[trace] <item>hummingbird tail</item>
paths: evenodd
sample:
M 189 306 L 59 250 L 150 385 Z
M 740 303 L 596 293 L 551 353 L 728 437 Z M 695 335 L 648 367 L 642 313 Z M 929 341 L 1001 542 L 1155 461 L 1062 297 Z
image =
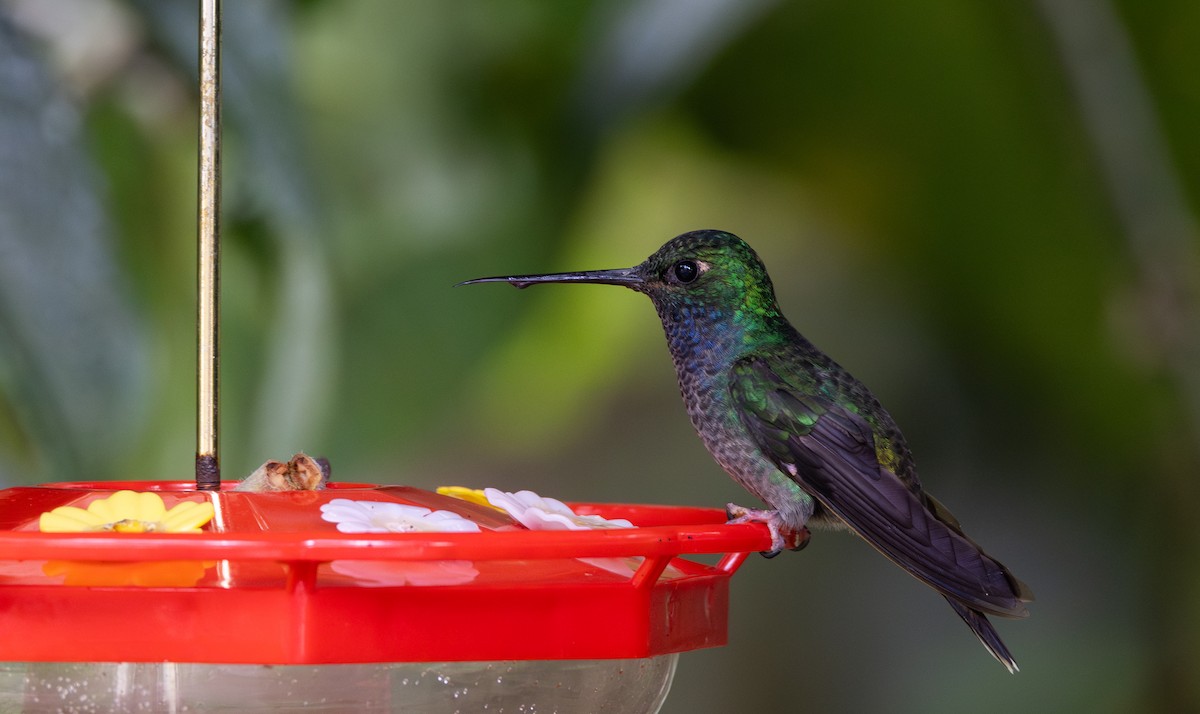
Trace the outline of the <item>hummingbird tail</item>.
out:
M 990 622 L 983 613 L 968 607 L 947 596 L 947 601 L 955 611 L 971 629 L 987 650 L 1012 673 L 1016 673 L 1019 669 L 1014 659 Z

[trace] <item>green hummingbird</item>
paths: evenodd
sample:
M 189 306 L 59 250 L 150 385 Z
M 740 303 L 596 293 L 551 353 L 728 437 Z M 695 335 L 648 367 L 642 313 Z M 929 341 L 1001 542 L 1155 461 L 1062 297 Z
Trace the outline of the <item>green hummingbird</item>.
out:
M 799 550 L 809 541 L 808 525 L 850 529 L 903 569 L 940 593 L 994 657 L 1013 673 L 1018 665 L 985 615 L 1024 618 L 1033 595 L 1027 587 L 965 535 L 954 515 L 921 488 L 912 454 L 894 420 L 867 387 L 802 336 L 780 312 L 768 272 L 752 248 L 734 234 L 716 230 L 698 230 L 676 236 L 638 266 L 623 269 L 481 278 L 460 283 L 506 282 L 519 288 L 541 283 L 594 283 L 620 285 L 648 295 L 661 319 L 690 421 L 711 455 L 737 483 L 769 506 L 763 510 L 728 504 L 730 523 L 762 522 L 772 535 L 771 558 L 784 549 Z

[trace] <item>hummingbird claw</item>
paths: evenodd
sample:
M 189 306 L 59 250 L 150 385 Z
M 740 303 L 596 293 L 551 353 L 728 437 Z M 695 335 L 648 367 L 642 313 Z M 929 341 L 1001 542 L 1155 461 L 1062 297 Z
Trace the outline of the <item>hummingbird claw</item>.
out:
M 794 527 L 784 521 L 777 510 L 752 509 L 729 503 L 726 508 L 727 524 L 760 523 L 766 524 L 772 537 L 772 549 L 760 553 L 765 559 L 773 558 L 785 549 L 795 551 L 803 549 L 809 543 L 810 531 L 805 526 Z

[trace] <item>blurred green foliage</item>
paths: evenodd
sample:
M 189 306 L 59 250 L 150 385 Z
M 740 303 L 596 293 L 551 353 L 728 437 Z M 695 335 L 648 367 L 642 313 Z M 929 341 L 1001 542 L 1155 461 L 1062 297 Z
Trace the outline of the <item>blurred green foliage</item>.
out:
M 527 487 L 565 499 L 719 504 L 744 498 L 704 453 L 681 410 L 654 313 L 642 296 L 604 288 L 450 288 L 477 275 L 631 266 L 681 231 L 716 226 L 743 235 L 767 261 L 784 309 L 798 327 L 873 387 L 909 434 L 927 486 L 1040 595 L 1030 621 L 999 625 L 1024 670 L 1012 678 L 986 656 L 938 599 L 849 536 L 819 534 L 805 553 L 747 564 L 734 582 L 730 646 L 684 656 L 666 711 L 1189 711 L 1200 707 L 1200 528 L 1195 528 L 1200 411 L 1195 210 L 1200 182 L 1200 72 L 1195 72 L 1200 5 L 1189 0 L 1031 0 L 1019 3 L 635 0 L 604 2 L 411 3 L 256 0 L 225 3 L 225 190 L 223 274 L 223 469 L 229 479 L 298 450 L 329 456 L 339 480 Z M 0 8 L 0 466 L 5 484 L 96 478 L 189 478 L 194 434 L 195 4 L 186 0 L 10 0 Z

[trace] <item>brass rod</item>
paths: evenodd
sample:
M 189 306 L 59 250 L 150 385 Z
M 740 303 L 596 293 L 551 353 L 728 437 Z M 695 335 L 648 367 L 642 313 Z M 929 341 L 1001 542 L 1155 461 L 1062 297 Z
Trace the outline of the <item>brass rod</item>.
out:
M 199 85 L 200 92 L 198 214 L 198 338 L 196 483 L 199 490 L 220 490 L 219 436 L 219 289 L 220 145 L 220 0 L 200 0 Z

